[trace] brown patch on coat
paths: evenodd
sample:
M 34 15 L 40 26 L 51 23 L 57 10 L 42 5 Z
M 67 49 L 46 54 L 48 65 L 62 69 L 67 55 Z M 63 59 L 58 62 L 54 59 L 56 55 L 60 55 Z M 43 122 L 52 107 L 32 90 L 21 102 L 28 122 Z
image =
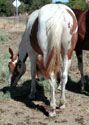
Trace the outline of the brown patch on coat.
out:
M 77 26 L 77 22 L 76 18 L 73 13 L 69 10 L 67 8 L 67 11 L 71 16 L 73 20 L 73 25 L 74 26 L 70 27 L 70 23 L 68 23 L 68 27 L 70 28 L 70 34 L 71 34 L 76 30 Z
M 45 70 L 43 62 L 43 56 L 40 55 L 40 59 L 39 56 L 36 61 L 36 66 L 37 76 L 39 77 L 45 74 Z
M 57 73 L 59 70 L 59 58 L 58 49 L 57 48 L 53 48 L 49 54 L 48 55 L 48 60 L 45 68 L 43 62 L 43 54 L 41 48 L 39 46 L 37 38 L 38 24 L 38 17 L 34 22 L 34 23 L 32 27 L 30 38 L 32 48 L 39 54 L 42 55 L 42 56 L 41 60 L 37 60 L 37 66 L 36 64 L 37 73 L 38 75 L 43 74 L 44 74 L 44 75 L 46 79 L 49 78 L 51 72 L 54 72 L 54 74 L 58 74 Z M 56 75 L 55 76 L 56 78 Z
M 84 40 L 87 31 L 88 34 L 87 29 L 89 29 L 89 19 L 87 20 L 87 18 L 89 18 L 89 10 L 79 10 L 79 9 L 73 9 L 74 12 L 77 18 L 77 21 L 78 21 L 78 35 L 79 35 L 79 40 Z M 80 44 L 81 44 L 81 41 Z M 89 30 L 88 30 L 89 31 Z
M 43 55 L 42 51 L 38 43 L 37 37 L 38 25 L 38 18 L 35 19 L 37 20 L 35 20 L 31 30 L 30 39 L 31 45 L 34 50 L 39 54 Z
M 78 32 L 75 32 L 77 27 L 78 27 L 77 21 L 76 18 L 71 11 L 67 9 L 67 11 L 71 16 L 73 20 L 73 26 L 72 27 L 70 27 L 70 23 L 68 23 L 68 28 L 70 28 L 70 33 L 72 35 L 72 39 L 71 39 L 71 48 L 69 49 L 69 51 L 68 51 L 68 59 L 71 59 L 71 58 L 73 51 L 77 42 L 77 38 L 78 38 Z M 75 32 L 75 33 L 74 32 Z
M 11 49 L 13 48 L 9 48 L 9 52 L 11 56 L 10 59 L 11 60 L 8 64 L 9 69 L 11 73 L 13 73 L 15 68 L 16 64 L 13 64 L 14 61 L 18 58 L 18 54 L 17 53 L 15 57 L 13 50 Z
M 13 73 L 15 68 L 16 64 L 13 64 L 13 62 L 17 59 L 11 59 L 11 62 L 8 63 L 8 66 L 11 73 Z
M 48 58 L 48 60 L 46 66 L 45 68 L 43 62 L 43 57 L 42 55 L 40 59 L 37 59 L 37 66 L 36 64 L 37 76 L 40 77 L 42 75 L 44 75 L 46 80 L 47 79 L 48 79 L 52 71 L 53 73 L 54 71 L 55 79 L 57 79 L 57 74 L 59 71 L 60 65 L 59 60 L 60 62 L 59 58 L 60 60 L 59 55 L 59 49 L 54 47 L 50 52 Z
M 68 28 L 72 28 L 70 26 L 70 21 L 68 24 Z
M 48 60 L 46 65 L 46 69 L 45 76 L 47 79 L 49 77 L 51 72 L 54 72 L 55 78 L 56 79 L 57 78 L 57 74 L 59 71 L 59 49 L 57 47 L 53 47 L 55 48 L 52 48 L 51 52 L 49 53 Z

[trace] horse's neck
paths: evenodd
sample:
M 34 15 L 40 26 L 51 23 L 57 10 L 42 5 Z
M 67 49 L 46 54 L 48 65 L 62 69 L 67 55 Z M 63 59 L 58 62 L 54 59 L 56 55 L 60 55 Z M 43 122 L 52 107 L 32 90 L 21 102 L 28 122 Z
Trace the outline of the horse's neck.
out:
M 19 53 L 19 60 L 23 62 L 26 60 L 27 56 L 27 47 L 26 43 L 27 41 L 25 36 L 25 32 L 22 37 L 21 42 L 19 48 L 18 55 Z

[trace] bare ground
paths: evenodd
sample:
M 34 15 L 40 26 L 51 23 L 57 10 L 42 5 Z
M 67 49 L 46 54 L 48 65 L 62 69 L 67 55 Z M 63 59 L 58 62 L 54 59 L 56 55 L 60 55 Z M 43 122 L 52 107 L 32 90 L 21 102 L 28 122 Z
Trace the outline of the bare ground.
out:
M 11 98 L 6 98 L 0 99 L 0 125 L 89 125 L 89 86 L 86 86 L 86 91 L 82 93 L 80 92 L 80 88 L 79 86 L 80 82 L 75 82 L 77 78 L 77 81 L 80 80 L 80 74 L 78 69 L 76 60 L 74 60 L 73 62 L 72 60 L 72 65 L 69 72 L 69 81 L 66 88 L 66 107 L 64 110 L 60 110 L 59 107 L 59 101 L 60 93 L 56 93 L 57 108 L 56 109 L 57 114 L 56 117 L 52 118 L 49 118 L 48 116 L 49 106 L 49 102 L 50 98 L 49 93 L 46 97 L 44 94 L 44 91 L 42 87 L 40 88 L 37 84 L 37 87 L 36 100 L 32 101 L 29 101 L 28 96 L 30 89 L 29 84 L 30 86 L 30 81 L 28 81 L 20 86 L 16 89 L 14 90 L 9 87 L 9 84 L 8 86 L 4 86 L 0 91 L 2 94 L 3 96 L 7 92 L 9 91 L 11 95 Z M 5 30 L 7 31 L 11 34 L 10 38 L 11 42 L 4 44 L 0 45 L 0 54 L 2 54 L 6 51 L 8 51 L 8 47 L 12 47 L 15 51 L 18 49 L 18 42 L 20 39 L 21 35 L 24 30 L 25 26 L 24 24 L 13 24 L 12 22 L 0 21 L 0 28 Z M 84 51 L 84 72 L 86 76 L 85 77 L 88 83 L 89 83 L 89 79 L 87 75 L 88 75 L 89 71 L 89 65 L 88 61 L 89 56 L 89 52 Z M 24 77 L 27 80 L 29 80 L 29 71 L 27 68 L 27 71 Z M 27 87 L 26 89 L 22 89 L 25 87 Z M 72 81 L 71 79 L 72 77 Z

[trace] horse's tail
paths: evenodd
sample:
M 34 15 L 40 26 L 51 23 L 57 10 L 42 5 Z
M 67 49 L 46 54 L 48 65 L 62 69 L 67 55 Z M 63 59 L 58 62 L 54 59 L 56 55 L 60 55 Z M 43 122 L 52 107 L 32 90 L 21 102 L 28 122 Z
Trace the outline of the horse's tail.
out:
M 61 27 L 58 23 L 54 23 L 51 27 L 49 33 L 50 31 L 48 38 L 49 43 L 48 54 L 46 66 L 45 75 L 47 79 L 52 71 L 53 73 L 54 71 L 55 77 L 56 79 L 57 74 L 59 71 L 60 65 L 59 67 L 60 63 L 60 52 L 61 46 L 62 32 L 62 25 Z

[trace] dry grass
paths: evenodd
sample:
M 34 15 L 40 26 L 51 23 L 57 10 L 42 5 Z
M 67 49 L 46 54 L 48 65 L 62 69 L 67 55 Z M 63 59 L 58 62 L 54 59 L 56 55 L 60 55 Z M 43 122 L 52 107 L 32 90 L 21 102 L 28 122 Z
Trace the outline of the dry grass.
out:
M 4 30 L 1 30 L 0 28 L 0 44 L 2 44 L 9 41 L 10 34 Z
M 25 23 L 17 22 L 13 21 L 15 20 L 11 21 L 13 20 L 10 21 L 2 19 L 0 21 L 0 29 L 4 29 L 9 32 L 20 32 L 24 31 L 24 30 L 26 26 L 26 24 Z
M 7 61 L 8 63 L 9 54 L 7 53 L 3 53 L 5 54 L 0 55 L 0 83 L 4 83 L 3 84 L 5 83 L 5 85 L 8 81 L 8 65 Z

